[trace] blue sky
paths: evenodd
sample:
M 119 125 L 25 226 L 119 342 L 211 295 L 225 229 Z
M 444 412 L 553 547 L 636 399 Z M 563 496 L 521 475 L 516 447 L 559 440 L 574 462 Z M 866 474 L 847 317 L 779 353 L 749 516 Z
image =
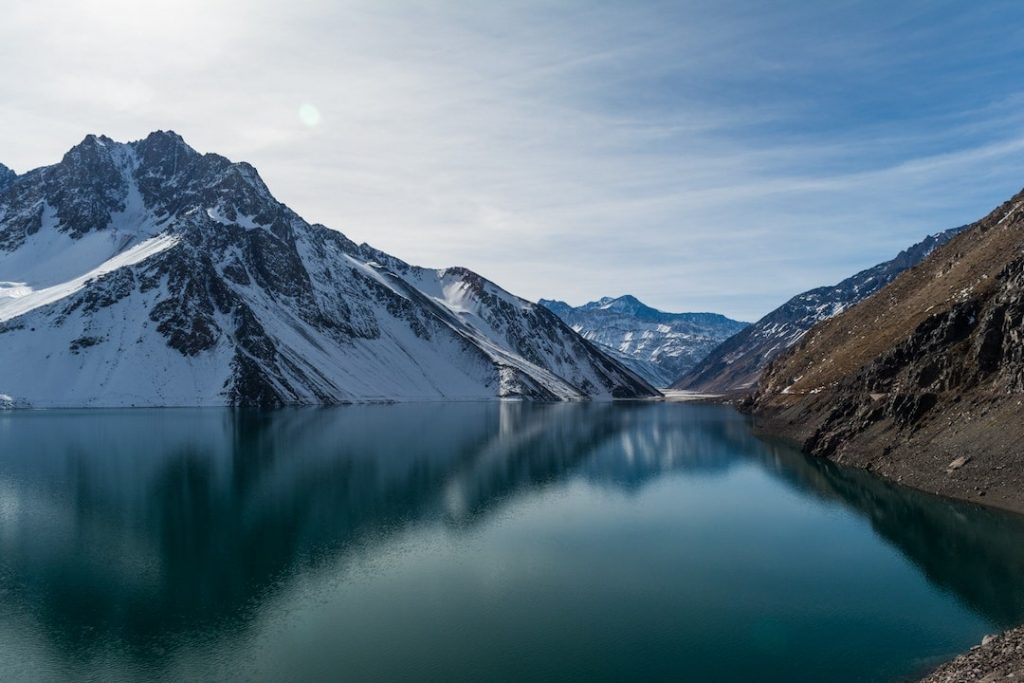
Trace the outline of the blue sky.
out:
M 833 282 L 895 254 L 928 233 L 975 220 L 1024 186 L 1024 4 L 1009 2 L 407 2 L 378 0 L 285 2 L 12 0 L 0 28 L 0 160 L 19 171 L 54 162 L 89 131 L 132 140 L 155 128 L 175 129 L 197 148 L 254 163 L 277 196 L 305 216 L 423 266 L 466 265 L 525 298 L 560 298 L 575 303 L 627 292 L 666 310 L 711 310 L 753 320 L 799 291 Z

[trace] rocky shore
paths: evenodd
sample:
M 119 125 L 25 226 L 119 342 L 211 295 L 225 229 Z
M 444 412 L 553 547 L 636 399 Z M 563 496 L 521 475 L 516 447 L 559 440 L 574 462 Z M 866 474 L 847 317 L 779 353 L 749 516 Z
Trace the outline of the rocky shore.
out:
M 857 439 L 835 449 L 822 448 L 822 436 L 828 428 L 821 423 L 829 397 L 822 395 L 820 399 L 755 411 L 755 428 L 758 433 L 785 438 L 799 444 L 808 454 L 827 458 L 842 465 L 862 468 L 903 485 L 939 495 L 1024 514 L 1024 465 L 1021 461 L 1018 444 L 1024 443 L 1024 426 L 1020 419 L 1022 409 L 1016 396 L 1012 400 L 994 397 L 960 400 L 944 397 L 940 400 L 951 402 L 948 409 L 935 409 L 936 416 L 945 413 L 942 419 L 921 420 L 908 431 L 892 430 L 891 420 L 882 420 L 857 435 Z
M 1020 627 L 995 636 L 986 636 L 981 645 L 974 647 L 968 652 L 944 664 L 923 679 L 923 683 L 993 683 L 999 681 L 1024 681 L 1024 627 Z

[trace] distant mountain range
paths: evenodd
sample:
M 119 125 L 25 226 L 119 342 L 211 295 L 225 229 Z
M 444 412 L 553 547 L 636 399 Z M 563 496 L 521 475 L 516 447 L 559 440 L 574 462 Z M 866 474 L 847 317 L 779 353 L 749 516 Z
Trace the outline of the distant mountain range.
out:
M 721 344 L 674 382 L 671 388 L 711 393 L 727 393 L 752 389 L 768 364 L 799 341 L 815 324 L 835 316 L 870 296 L 890 283 L 900 274 L 918 264 L 939 246 L 946 243 L 967 226 L 962 226 L 931 235 L 900 253 L 894 258 L 858 273 L 832 286 L 821 287 L 799 294 Z
M 541 400 L 654 396 L 658 393 L 645 381 L 581 337 L 546 308 L 524 301 L 465 268 L 429 269 L 416 267 L 318 224 L 313 226 L 273 197 L 253 166 L 195 151 L 173 132 L 156 132 L 139 141 L 122 143 L 90 134 L 58 163 L 19 175 L 0 167 L 0 403 L 9 407 L 229 405 L 267 406 L 377 400 L 520 397 Z
M 747 323 L 736 321 L 715 313 L 668 313 L 649 307 L 630 294 L 614 298 L 607 297 L 576 307 L 560 301 L 542 299 L 539 303 L 551 310 L 585 338 L 600 345 L 602 349 L 635 371 L 655 386 L 666 387 L 697 363 L 722 342 L 747 327 Z

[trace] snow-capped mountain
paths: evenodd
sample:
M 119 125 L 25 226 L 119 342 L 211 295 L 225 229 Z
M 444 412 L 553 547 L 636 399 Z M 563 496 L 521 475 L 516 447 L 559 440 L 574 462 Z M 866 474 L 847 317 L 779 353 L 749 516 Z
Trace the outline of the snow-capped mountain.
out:
M 671 388 L 707 392 L 729 392 L 749 389 L 755 385 L 765 367 L 774 359 L 797 343 L 815 324 L 833 317 L 880 290 L 904 271 L 920 263 L 937 247 L 947 242 L 967 226 L 961 226 L 931 235 L 900 253 L 894 258 L 858 273 L 833 286 L 821 287 L 799 294 L 717 347 L 692 369 L 673 383 Z
M 615 298 L 606 297 L 575 308 L 561 301 L 542 300 L 538 303 L 553 311 L 576 331 L 631 368 L 655 386 L 665 387 L 692 367 L 723 341 L 746 327 L 747 323 L 739 322 L 715 313 L 667 313 L 647 306 L 630 294 Z
M 275 405 L 377 400 L 525 398 L 548 399 L 635 397 L 657 395 L 648 384 L 579 336 L 548 310 L 514 296 L 462 267 L 434 270 L 415 267 L 320 225 L 312 225 L 275 199 L 251 165 L 195 151 L 173 132 L 156 132 L 139 141 L 123 143 L 91 135 L 67 153 L 60 163 L 11 177 L 0 173 L 0 394 L 7 405 L 44 407 L 65 406 Z

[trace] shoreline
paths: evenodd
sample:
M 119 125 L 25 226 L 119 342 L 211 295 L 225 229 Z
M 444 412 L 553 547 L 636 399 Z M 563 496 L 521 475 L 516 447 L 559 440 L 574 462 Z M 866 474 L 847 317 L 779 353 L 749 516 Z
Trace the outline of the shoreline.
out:
M 806 447 L 807 441 L 813 434 L 814 427 L 805 422 L 787 418 L 784 411 L 750 411 L 744 407 L 737 408 L 752 416 L 754 434 L 785 439 L 811 457 L 821 457 L 838 464 L 865 470 L 883 479 L 937 496 L 1024 516 L 1024 473 L 1013 474 L 999 456 L 969 447 L 952 449 L 938 438 L 932 439 L 926 431 L 910 441 L 898 443 L 886 438 L 872 439 L 864 443 L 846 445 L 837 456 L 816 453 Z
M 952 501 L 965 503 L 1024 517 L 1024 491 L 1013 486 L 1010 492 L 1000 491 L 1001 495 L 986 495 L 988 489 L 980 488 L 981 483 L 991 484 L 985 477 L 986 471 L 963 467 L 972 461 L 970 456 L 958 467 L 944 469 L 946 480 L 942 481 L 915 471 L 914 466 L 922 461 L 947 462 L 947 453 L 936 459 L 936 454 L 918 451 L 901 461 L 889 461 L 879 466 L 878 461 L 884 453 L 884 449 L 859 448 L 853 451 L 844 450 L 839 458 L 812 453 L 805 446 L 813 428 L 807 422 L 784 418 L 784 410 L 768 413 L 751 411 L 744 406 L 738 408 L 752 417 L 754 435 L 781 439 L 792 444 L 809 457 L 820 457 L 844 466 L 857 468 L 869 472 L 880 479 Z M 1024 680 L 1024 625 L 1017 625 L 994 635 L 987 635 L 981 643 L 939 665 L 919 679 L 920 683 L 985 683 L 1004 680 Z M 905 449 L 898 449 L 900 454 L 907 454 Z M 1000 489 L 1007 489 L 1005 482 Z
M 919 683 L 987 683 L 991 681 L 1016 681 L 1024 679 L 1024 626 L 1018 626 L 997 635 L 986 636 L 980 644 L 944 663 L 921 679 Z

